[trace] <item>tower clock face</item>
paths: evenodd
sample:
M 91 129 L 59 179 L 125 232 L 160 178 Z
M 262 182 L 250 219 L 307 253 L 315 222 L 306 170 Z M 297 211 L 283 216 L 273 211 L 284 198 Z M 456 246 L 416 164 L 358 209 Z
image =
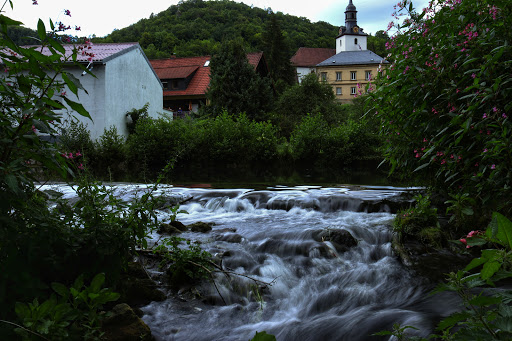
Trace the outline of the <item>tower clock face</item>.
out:
M 354 33 L 358 33 L 359 32 L 359 28 L 360 27 L 357 26 L 353 27 L 353 31 Z

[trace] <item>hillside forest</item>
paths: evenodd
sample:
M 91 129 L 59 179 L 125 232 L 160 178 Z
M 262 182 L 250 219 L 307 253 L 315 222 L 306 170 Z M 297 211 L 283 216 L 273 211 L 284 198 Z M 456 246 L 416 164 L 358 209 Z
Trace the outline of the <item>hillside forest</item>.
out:
M 245 45 L 246 52 L 265 51 L 264 32 L 265 27 L 271 19 L 271 15 L 275 14 L 280 26 L 287 44 L 286 49 L 291 53 L 289 57 L 300 47 L 323 48 L 334 48 L 334 40 L 338 33 L 339 27 L 330 24 L 322 21 L 312 23 L 309 19 L 277 12 L 273 13 L 271 8 L 263 9 L 228 0 L 217 1 L 187 0 L 171 6 L 166 10 L 143 19 L 125 28 L 116 30 L 104 37 L 91 37 L 93 43 L 139 42 L 149 59 L 156 59 L 167 58 L 173 55 L 180 57 L 211 55 L 218 53 L 222 41 L 241 38 Z M 387 53 L 385 47 L 385 43 L 388 37 L 385 31 L 379 31 L 368 37 L 368 49 L 384 57 Z M 37 33 L 30 29 L 19 27 L 9 27 L 9 36 L 18 44 L 22 45 L 35 43 L 28 36 L 37 37 Z M 340 14 L 340 25 L 344 24 L 343 14 Z

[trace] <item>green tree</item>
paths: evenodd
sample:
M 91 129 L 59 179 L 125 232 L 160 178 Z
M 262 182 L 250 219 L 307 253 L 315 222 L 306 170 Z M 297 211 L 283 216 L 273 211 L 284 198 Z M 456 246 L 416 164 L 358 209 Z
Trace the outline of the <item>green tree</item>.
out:
M 319 82 L 316 74 L 312 73 L 304 77 L 300 84 L 296 84 L 288 88 L 280 97 L 274 110 L 275 112 L 274 119 L 281 128 L 283 135 L 288 136 L 297 124 L 308 114 L 323 114 L 326 121 L 330 124 L 338 123 L 343 119 L 341 106 L 336 102 L 332 87 L 325 83 Z
M 388 53 L 386 49 L 386 44 L 389 40 L 390 39 L 386 31 L 380 30 L 375 33 L 375 36 L 370 35 L 369 37 L 368 35 L 368 43 L 367 45 L 368 49 L 372 51 L 378 55 L 382 57 L 386 57 Z
M 256 72 L 253 66 L 248 62 L 246 53 L 240 40 L 236 41 L 228 41 L 221 46 L 218 54 L 212 57 L 210 65 L 210 85 L 207 96 L 210 101 L 210 106 L 211 112 L 219 115 L 223 108 L 232 114 L 246 113 L 252 119 L 261 119 L 264 113 L 271 108 L 272 100 L 272 91 L 269 79 L 260 77 Z
M 286 87 L 295 83 L 296 79 L 296 73 L 290 61 L 291 55 L 287 42 L 281 30 L 279 22 L 275 13 L 270 13 L 270 20 L 268 21 L 262 36 L 263 42 L 263 49 L 269 68 L 270 75 L 274 83 L 278 93 L 282 93 Z

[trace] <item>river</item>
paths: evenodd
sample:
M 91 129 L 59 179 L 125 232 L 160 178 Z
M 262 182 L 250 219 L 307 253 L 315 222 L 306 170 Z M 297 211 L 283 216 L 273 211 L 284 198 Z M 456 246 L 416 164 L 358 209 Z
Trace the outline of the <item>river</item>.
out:
M 217 340 L 250 340 L 258 330 L 277 336 L 277 341 L 302 340 L 388 340 L 389 337 L 370 336 L 376 332 L 392 328 L 393 324 L 414 326 L 417 330 L 409 329 L 414 335 L 427 336 L 441 318 L 453 312 L 457 304 L 455 298 L 448 294 L 432 296 L 427 294 L 432 288 L 405 268 L 394 254 L 391 246 L 393 210 L 410 198 L 412 189 L 406 188 L 375 186 L 276 186 L 256 189 L 250 188 L 221 189 L 163 186 L 155 193 L 171 201 L 187 201 L 179 208 L 188 212 L 178 214 L 177 219 L 186 225 L 199 221 L 213 223 L 213 230 L 207 233 L 186 232 L 180 236 L 200 241 L 203 248 L 218 257 L 222 257 L 223 267 L 272 285 L 265 287 L 256 285 L 250 278 L 238 276 L 227 277 L 221 274 L 216 277 L 217 290 L 211 283 L 202 284 L 201 297 L 191 298 L 183 292 L 168 291 L 169 299 L 162 302 L 153 302 L 142 308 L 144 321 L 149 325 L 156 340 L 210 341 Z M 355 246 L 341 247 L 329 237 L 338 235 L 342 231 L 348 232 L 357 242 Z M 121 195 L 127 199 L 145 186 L 123 185 L 118 187 Z M 151 237 L 150 244 L 162 237 L 155 232 Z M 169 215 L 163 211 L 158 214 L 164 219 Z

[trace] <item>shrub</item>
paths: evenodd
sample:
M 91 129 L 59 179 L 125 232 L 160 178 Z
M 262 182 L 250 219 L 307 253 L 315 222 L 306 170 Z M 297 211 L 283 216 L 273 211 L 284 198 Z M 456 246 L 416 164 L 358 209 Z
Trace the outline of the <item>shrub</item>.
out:
M 488 217 L 495 208 L 508 215 L 512 214 L 512 161 L 510 144 L 512 140 L 511 109 L 512 84 L 509 76 L 512 70 L 509 57 L 512 53 L 510 23 L 512 8 L 507 0 L 486 0 L 472 1 L 444 0 L 433 3 L 421 13 L 414 12 L 412 4 L 404 0 L 399 3 L 400 11 L 408 11 L 410 15 L 389 43 L 391 64 L 386 71 L 386 77 L 382 77 L 376 91 L 371 94 L 377 115 L 381 120 L 383 134 L 387 141 L 386 157 L 393 169 L 398 169 L 403 173 L 417 172 L 427 179 L 439 191 L 454 194 L 459 192 L 466 193 L 476 201 L 475 206 L 484 207 L 481 213 Z
M 94 173 L 101 176 L 108 175 L 110 180 L 117 179 L 125 172 L 125 168 L 123 166 L 126 159 L 125 138 L 119 135 L 115 126 L 113 126 L 108 129 L 104 129 L 104 134 L 95 142 L 96 158 L 94 165 Z

